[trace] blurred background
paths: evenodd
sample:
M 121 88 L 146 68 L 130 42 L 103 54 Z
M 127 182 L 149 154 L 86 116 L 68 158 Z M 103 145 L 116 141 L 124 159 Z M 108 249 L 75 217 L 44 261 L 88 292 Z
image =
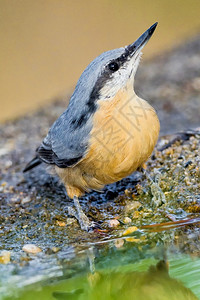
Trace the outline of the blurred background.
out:
M 41 0 L 0 0 L 0 66 L 1 70 L 0 77 L 0 122 L 15 118 L 27 112 L 31 112 L 56 98 L 71 93 L 81 73 L 91 60 L 102 52 L 131 43 L 152 24 L 158 20 L 159 25 L 151 41 L 144 49 L 144 60 L 154 57 L 187 39 L 200 31 L 200 0 L 129 0 L 125 1 L 119 0 L 113 1 L 105 0 L 97 1 Z

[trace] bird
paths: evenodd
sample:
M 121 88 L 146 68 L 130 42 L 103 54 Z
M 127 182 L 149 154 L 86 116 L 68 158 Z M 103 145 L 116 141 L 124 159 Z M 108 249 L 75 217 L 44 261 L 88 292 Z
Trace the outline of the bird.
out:
M 74 207 L 68 207 L 68 214 L 75 217 L 79 222 L 81 229 L 88 231 L 95 226 L 84 213 L 79 202 L 79 198 L 91 190 L 102 191 L 104 186 L 118 181 L 134 172 L 146 162 L 152 153 L 158 139 L 160 127 L 159 119 L 154 108 L 145 100 L 136 95 L 134 88 L 134 79 L 140 60 L 143 48 L 154 32 L 158 23 L 156 22 L 143 33 L 136 41 L 129 45 L 102 53 L 91 62 L 82 73 L 79 79 L 66 109 L 52 125 L 43 141 L 36 150 L 36 156 L 28 163 L 23 171 L 27 172 L 43 162 L 54 167 L 57 174 L 65 186 L 67 194 L 74 202 Z

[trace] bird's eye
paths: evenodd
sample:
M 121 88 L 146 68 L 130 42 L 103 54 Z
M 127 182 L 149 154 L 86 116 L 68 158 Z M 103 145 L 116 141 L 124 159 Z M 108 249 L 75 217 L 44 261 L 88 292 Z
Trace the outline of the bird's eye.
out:
M 117 71 L 119 68 L 119 64 L 116 62 L 112 62 L 108 64 L 108 68 L 113 72 Z

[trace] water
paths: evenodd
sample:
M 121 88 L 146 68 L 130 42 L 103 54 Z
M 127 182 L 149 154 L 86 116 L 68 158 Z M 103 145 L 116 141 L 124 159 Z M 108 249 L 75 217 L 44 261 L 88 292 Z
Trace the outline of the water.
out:
M 178 253 L 174 248 L 166 252 L 162 246 L 157 246 L 151 249 L 148 247 L 140 247 L 136 244 L 127 242 L 123 239 L 116 239 L 99 245 L 94 245 L 76 254 L 76 257 L 69 259 L 69 251 L 63 254 L 62 263 L 59 267 L 53 267 L 53 261 L 56 257 L 56 254 L 49 265 L 41 272 L 40 267 L 36 265 L 35 272 L 27 277 L 28 270 L 32 266 L 28 266 L 22 271 L 18 270 L 12 278 L 10 282 L 0 288 L 1 295 L 3 300 L 16 299 L 26 300 L 39 299 L 47 300 L 80 299 L 139 299 L 143 300 L 158 299 L 175 299 L 198 299 L 200 296 L 200 258 L 193 258 L 188 255 Z

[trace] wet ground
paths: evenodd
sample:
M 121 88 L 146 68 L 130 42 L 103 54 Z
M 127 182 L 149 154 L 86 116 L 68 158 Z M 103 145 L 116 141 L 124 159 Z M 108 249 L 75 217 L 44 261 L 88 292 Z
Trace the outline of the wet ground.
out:
M 163 299 L 197 299 L 191 292 L 200 297 L 199 265 L 200 249 L 199 229 L 200 219 L 200 161 L 199 157 L 200 141 L 199 117 L 200 112 L 200 35 L 186 44 L 141 66 L 137 75 L 136 88 L 139 95 L 148 100 L 157 109 L 161 124 L 161 136 L 155 150 L 146 167 L 147 174 L 137 172 L 121 181 L 106 187 L 103 193 L 92 192 L 81 199 L 81 205 L 91 220 L 96 220 L 102 229 L 89 233 L 81 231 L 76 220 L 67 216 L 67 206 L 72 204 L 65 195 L 64 188 L 52 171 L 47 169 L 43 165 L 24 175 L 21 170 L 32 157 L 36 148 L 52 123 L 66 107 L 66 102 L 59 100 L 32 115 L 1 125 L 0 132 L 0 198 L 1 204 L 0 227 L 0 263 L 0 294 L 3 300 L 6 295 L 12 297 L 19 290 L 19 299 L 77 299 L 103 299 L 97 294 L 107 289 L 108 282 L 112 295 L 117 290 L 119 282 L 123 282 L 118 294 L 128 290 L 132 293 L 139 292 L 137 299 L 157 299 L 155 295 L 159 288 Z M 27 253 L 26 244 L 35 244 L 37 254 Z M 152 273 L 156 276 L 154 283 L 146 285 Z M 129 287 L 130 277 L 132 282 L 138 281 L 138 285 Z M 169 275 L 167 264 L 165 260 L 169 260 Z M 163 260 L 162 267 L 156 264 Z M 111 299 L 118 299 L 116 295 Z M 177 134 L 178 130 L 184 133 Z

